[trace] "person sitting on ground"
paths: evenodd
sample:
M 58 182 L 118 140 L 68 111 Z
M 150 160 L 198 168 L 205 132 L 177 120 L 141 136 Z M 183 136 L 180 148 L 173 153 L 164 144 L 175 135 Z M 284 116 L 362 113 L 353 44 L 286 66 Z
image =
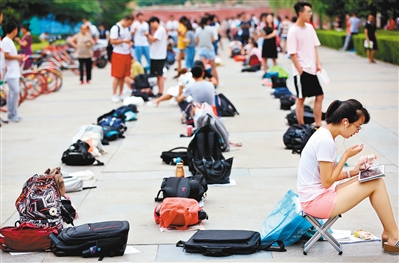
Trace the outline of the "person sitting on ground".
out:
M 211 72 L 211 68 L 210 65 L 208 69 L 206 69 L 204 63 L 200 60 L 198 60 L 194 62 L 194 67 L 197 66 L 201 67 L 203 69 L 204 73 L 204 79 L 208 80 L 209 82 L 213 84 L 215 88 L 217 87 L 218 83 L 216 79 L 212 74 Z
M 197 103 L 201 103 L 205 102 L 212 106 L 216 105 L 215 104 L 215 93 L 214 86 L 208 81 L 204 80 L 205 72 L 202 68 L 198 66 L 194 66 L 191 71 L 193 77 L 195 82 L 187 86 L 185 90 L 177 98 L 178 103 L 182 103 L 183 101 Z
M 178 75 L 173 78 L 178 78 L 178 84 L 179 85 L 170 87 L 167 91 L 165 95 L 164 93 L 162 96 L 147 103 L 147 105 L 153 107 L 157 107 L 160 102 L 173 99 L 171 98 L 176 98 L 182 94 L 187 86 L 195 82 L 192 76 L 192 73 L 187 70 L 186 68 L 181 68 L 183 69 L 179 70 Z M 177 100 L 174 100 L 176 104 L 177 104 Z
M 319 128 L 311 137 L 303 149 L 299 163 L 297 184 L 299 192 L 299 201 L 304 212 L 315 217 L 325 219 L 334 217 L 348 211 L 368 197 L 382 224 L 383 229 L 382 236 L 384 251 L 388 252 L 399 253 L 399 231 L 394 216 L 384 180 L 380 178 L 364 182 L 359 182 L 357 176 L 363 167 L 372 163 L 365 158 L 360 158 L 356 166 L 352 170 L 341 171 L 348 159 L 363 151 L 363 144 L 350 146 L 346 149 L 339 162 L 336 162 L 336 150 L 335 139 L 339 136 L 348 139 L 359 132 L 364 124 L 370 122 L 370 115 L 360 102 L 354 99 L 344 101 L 336 100 L 329 105 L 326 115 L 327 125 Z M 342 182 L 343 178 L 349 180 Z
M 232 58 L 236 55 L 240 55 L 241 54 L 242 44 L 238 39 L 238 36 L 234 36 L 233 42 L 232 40 L 229 44 L 230 56 L 230 58 Z
M 135 89 L 134 84 L 134 77 L 140 74 L 145 74 L 144 68 L 142 66 L 138 61 L 132 58 L 131 71 L 131 75 L 124 78 L 125 83 L 129 89 Z
M 259 64 L 260 66 L 262 59 L 262 51 L 258 48 L 258 44 L 257 43 L 253 38 L 249 38 L 248 40 L 248 44 L 243 48 L 243 55 L 246 55 L 247 57 L 246 62 L 245 60 L 245 65 L 252 66 L 257 65 Z

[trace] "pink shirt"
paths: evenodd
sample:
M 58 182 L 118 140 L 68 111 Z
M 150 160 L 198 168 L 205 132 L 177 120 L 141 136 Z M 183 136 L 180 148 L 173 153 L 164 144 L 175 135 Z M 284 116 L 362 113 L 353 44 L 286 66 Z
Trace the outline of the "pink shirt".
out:
M 305 23 L 305 28 L 300 27 L 295 24 L 291 26 L 288 32 L 287 41 L 287 45 L 288 55 L 296 54 L 298 58 L 298 61 L 303 70 L 309 74 L 316 75 L 316 56 L 315 47 L 320 45 L 316 32 L 311 24 Z M 292 65 L 292 69 L 294 77 L 299 74 L 293 63 Z
M 251 55 L 256 55 L 258 57 L 259 61 L 262 61 L 262 54 L 260 49 L 254 47 L 254 48 L 251 49 L 249 53 L 249 57 L 253 56 Z

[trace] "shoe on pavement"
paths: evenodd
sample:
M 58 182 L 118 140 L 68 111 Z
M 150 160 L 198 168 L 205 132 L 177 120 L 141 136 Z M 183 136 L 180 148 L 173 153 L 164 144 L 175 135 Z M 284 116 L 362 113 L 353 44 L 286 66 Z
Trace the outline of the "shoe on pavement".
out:
M 9 122 L 8 118 L 6 119 L 1 119 L 0 117 L 0 122 L 8 124 Z
M 111 99 L 113 101 L 111 102 L 117 103 L 121 101 L 121 100 L 120 96 L 116 95 L 113 95 Z
M 158 107 L 158 104 L 154 103 L 153 101 L 149 101 L 149 103 L 148 101 L 146 105 L 149 107 Z
M 19 116 L 11 118 L 10 117 L 9 121 L 17 123 L 21 120 L 21 117 L 17 117 Z

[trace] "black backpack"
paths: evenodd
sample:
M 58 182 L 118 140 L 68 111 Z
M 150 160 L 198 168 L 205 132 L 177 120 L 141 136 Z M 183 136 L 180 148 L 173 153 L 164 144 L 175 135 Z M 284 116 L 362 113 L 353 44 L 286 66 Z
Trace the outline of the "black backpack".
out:
M 202 201 L 201 200 L 208 189 L 207 183 L 205 179 L 202 175 L 194 175 L 196 176 L 182 177 L 184 178 L 178 177 L 172 177 L 164 178 L 161 184 L 161 188 L 158 192 L 157 196 L 155 198 L 155 202 L 161 202 L 164 198 L 171 197 L 177 197 L 192 198 L 198 201 Z M 162 197 L 159 196 L 162 192 Z
M 134 80 L 135 88 L 136 89 L 138 90 L 147 88 L 151 88 L 151 86 L 148 79 L 148 75 L 144 74 L 140 74 L 136 76 L 135 76 Z
M 196 174 L 197 172 L 192 162 L 193 158 L 202 160 L 204 157 L 208 157 L 212 156 L 214 160 L 223 160 L 225 159 L 222 153 L 222 147 L 223 141 L 218 132 L 214 130 L 208 125 L 207 125 L 195 131 L 194 137 L 189 144 L 187 153 L 188 155 L 188 162 L 189 170 L 192 174 Z
M 239 114 L 234 105 L 221 93 L 217 95 L 215 95 L 215 103 L 219 117 L 233 117 L 237 114 L 238 116 Z
M 183 162 L 184 163 L 182 164 L 187 166 L 189 162 L 188 157 L 187 150 L 189 149 L 186 147 L 177 147 L 167 151 L 163 151 L 161 154 L 160 158 L 161 158 L 163 163 L 165 164 L 172 165 L 176 165 L 176 158 L 180 157 Z M 183 150 L 181 151 L 176 151 L 178 150 Z
M 75 143 L 74 143 L 65 151 L 64 151 L 61 161 L 67 165 L 83 166 L 84 165 L 91 165 L 95 162 L 97 162 L 96 166 L 100 166 L 105 164 L 94 158 L 94 156 L 90 153 L 88 151 L 90 147 L 86 142 L 79 140 Z
M 306 105 L 304 105 L 304 123 L 307 124 L 311 124 L 315 122 L 315 120 L 313 110 L 310 106 Z M 289 125 L 298 124 L 297 118 L 296 115 L 296 111 L 294 108 L 286 117 L 287 120 Z M 325 113 L 322 113 L 322 120 L 325 120 Z
M 271 77 L 272 83 L 272 88 L 278 88 L 287 87 L 286 80 L 286 78 L 281 78 L 277 76 L 273 76 Z
M 295 125 L 290 126 L 283 136 L 283 141 L 286 147 L 286 149 L 291 149 L 293 154 L 296 153 L 301 154 L 302 151 L 310 137 L 311 137 L 316 130 L 315 128 L 307 124 L 303 125 L 293 124 Z
M 109 39 L 108 44 L 106 48 L 107 52 L 107 54 L 109 62 L 111 62 L 112 54 L 113 50 L 113 46 L 110 41 Z M 116 25 L 118 29 L 118 39 L 120 36 L 120 27 L 117 25 Z
M 53 233 L 49 236 L 55 246 L 51 251 L 57 256 L 72 256 L 95 257 L 99 257 L 99 260 L 106 256 L 122 256 L 125 251 L 128 239 L 129 225 L 128 221 L 104 221 L 106 222 L 90 223 L 74 227 L 64 229 L 57 235 Z
M 283 110 L 291 110 L 291 106 L 293 106 L 294 105 L 296 101 L 296 97 L 293 95 L 282 95 L 280 98 L 280 109 Z

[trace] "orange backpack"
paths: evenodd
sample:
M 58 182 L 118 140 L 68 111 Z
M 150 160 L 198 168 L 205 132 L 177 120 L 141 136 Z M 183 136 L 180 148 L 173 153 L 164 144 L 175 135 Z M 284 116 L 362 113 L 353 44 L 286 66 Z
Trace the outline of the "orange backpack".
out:
M 197 224 L 208 217 L 205 211 L 203 211 L 199 204 L 195 199 L 187 198 L 181 198 L 177 197 L 175 198 L 165 198 L 162 203 L 156 206 L 154 210 L 154 218 L 156 223 L 165 228 L 171 227 L 175 228 L 179 230 L 185 230 L 188 226 Z

